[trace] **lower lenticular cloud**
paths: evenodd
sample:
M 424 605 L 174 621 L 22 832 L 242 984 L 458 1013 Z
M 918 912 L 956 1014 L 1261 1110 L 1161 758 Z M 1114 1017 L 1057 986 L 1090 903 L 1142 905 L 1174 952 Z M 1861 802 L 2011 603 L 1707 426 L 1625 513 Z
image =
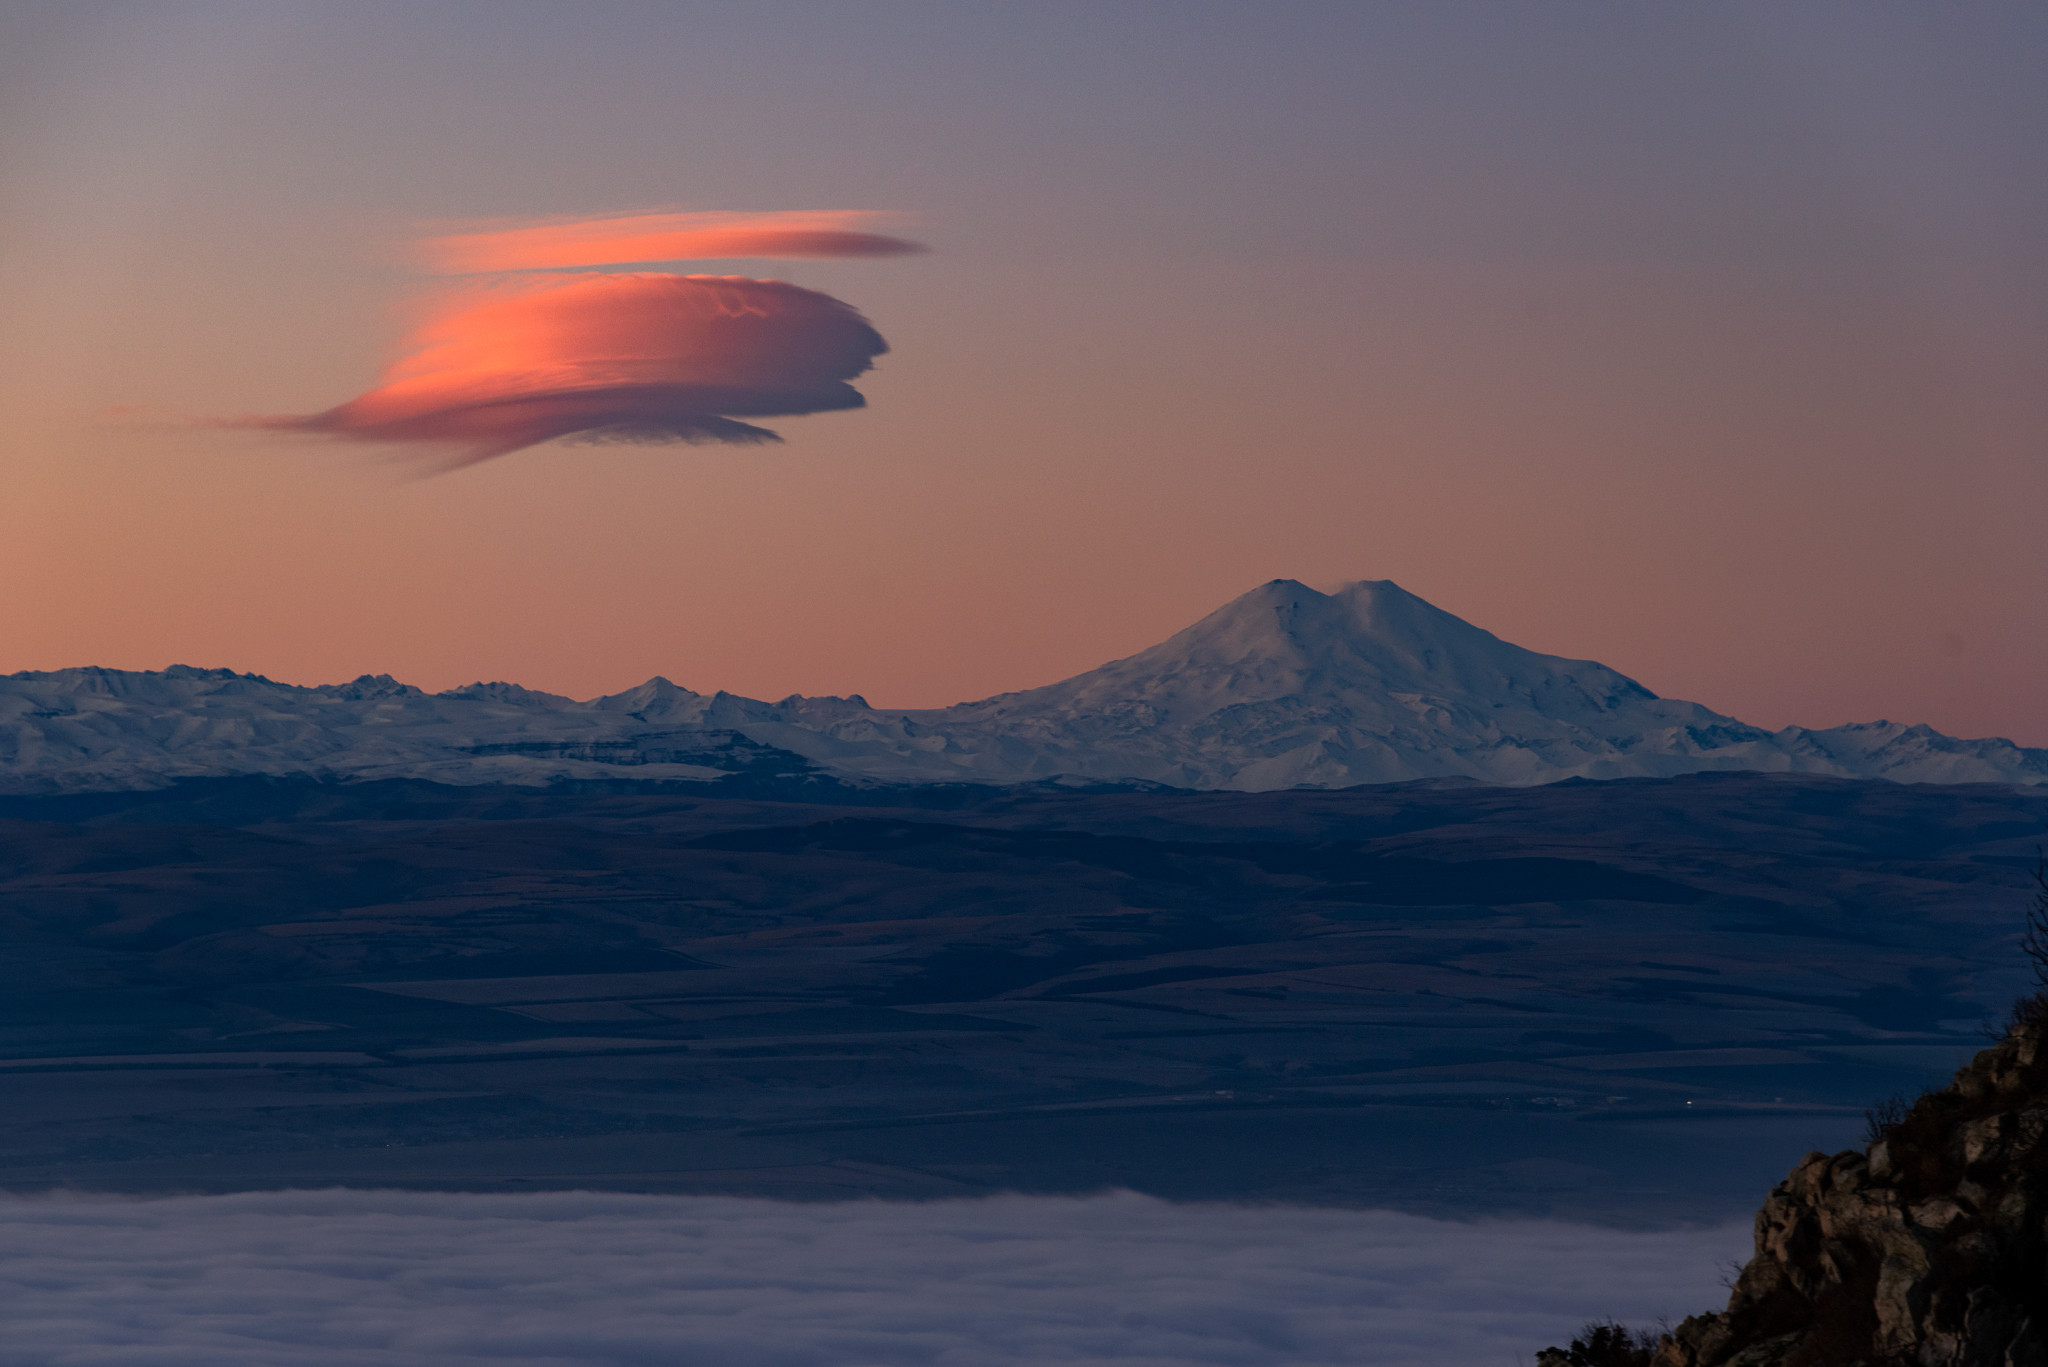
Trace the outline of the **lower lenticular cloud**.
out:
M 887 344 L 856 310 L 827 295 L 781 282 L 733 276 L 629 274 L 588 276 L 452 306 L 418 330 L 408 357 L 388 370 L 377 388 L 331 410 L 310 416 L 250 419 L 249 426 L 440 448 L 449 467 L 475 463 L 556 438 L 579 436 L 593 440 L 754 443 L 780 440 L 774 432 L 735 419 L 806 414 L 863 407 L 865 400 L 847 381 L 865 372 Z
M 419 243 L 418 255 L 429 268 L 442 273 L 478 273 L 738 258 L 848 258 L 893 256 L 923 252 L 921 244 L 862 230 L 881 215 L 863 211 L 794 211 L 771 213 L 702 213 L 643 215 L 514 227 L 431 237 Z

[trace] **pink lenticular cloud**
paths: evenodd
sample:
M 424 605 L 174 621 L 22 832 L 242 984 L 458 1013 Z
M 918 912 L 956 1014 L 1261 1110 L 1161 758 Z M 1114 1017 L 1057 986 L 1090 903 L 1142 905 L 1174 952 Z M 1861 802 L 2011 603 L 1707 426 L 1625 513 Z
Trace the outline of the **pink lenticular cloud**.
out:
M 919 243 L 862 230 L 882 215 L 866 211 L 787 211 L 751 214 L 707 212 L 632 216 L 505 228 L 432 237 L 418 244 L 418 256 L 431 270 L 456 274 L 569 268 L 621 264 L 741 258 L 842 258 L 895 256 L 925 251 Z
M 755 443 L 780 440 L 774 432 L 735 419 L 861 408 L 866 400 L 847 381 L 865 372 L 887 344 L 856 310 L 825 294 L 781 282 L 734 276 L 608 273 L 453 306 L 415 333 L 412 354 L 388 370 L 377 388 L 331 410 L 310 416 L 252 419 L 247 425 L 386 443 L 422 444 L 447 451 L 446 468 L 473 464 L 555 438 L 580 435 L 595 440 Z

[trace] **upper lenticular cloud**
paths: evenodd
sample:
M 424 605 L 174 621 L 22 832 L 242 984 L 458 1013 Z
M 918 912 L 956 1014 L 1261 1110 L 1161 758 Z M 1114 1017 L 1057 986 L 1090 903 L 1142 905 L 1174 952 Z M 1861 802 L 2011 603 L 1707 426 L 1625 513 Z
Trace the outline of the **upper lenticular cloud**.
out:
M 790 211 L 748 214 L 706 212 L 632 216 L 507 228 L 431 237 L 418 244 L 419 258 L 431 269 L 444 273 L 481 273 L 734 258 L 846 258 L 895 256 L 925 251 L 921 244 L 861 229 L 880 215 L 864 211 Z
M 726 257 L 875 257 L 923 251 L 920 245 L 856 228 L 879 215 L 852 211 L 662 214 L 510 227 L 427 238 L 417 248 L 422 262 L 443 274 L 527 273 L 484 290 L 462 291 L 409 340 L 407 357 L 388 369 L 376 389 L 320 414 L 246 419 L 235 425 L 440 449 L 446 469 L 475 463 L 556 438 L 577 436 L 598 440 L 751 443 L 780 441 L 774 432 L 735 419 L 754 416 L 788 416 L 864 407 L 865 399 L 846 382 L 865 372 L 887 344 L 856 310 L 829 296 L 779 281 L 723 276 L 634 273 L 571 278 L 532 273 L 621 264 Z

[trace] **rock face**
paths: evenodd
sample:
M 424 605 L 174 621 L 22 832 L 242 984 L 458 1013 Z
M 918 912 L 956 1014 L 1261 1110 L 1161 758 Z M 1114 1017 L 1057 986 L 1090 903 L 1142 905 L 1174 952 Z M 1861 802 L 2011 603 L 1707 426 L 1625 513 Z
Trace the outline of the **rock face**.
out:
M 1738 1276 L 1726 1311 L 1688 1318 L 1662 1342 L 1654 1361 L 1661 1367 L 2048 1367 L 2048 1024 L 2027 1024 L 1975 1058 L 1946 1090 L 1925 1095 L 1863 1152 L 1811 1153 L 1773 1190 L 1755 1219 L 1755 1255 Z

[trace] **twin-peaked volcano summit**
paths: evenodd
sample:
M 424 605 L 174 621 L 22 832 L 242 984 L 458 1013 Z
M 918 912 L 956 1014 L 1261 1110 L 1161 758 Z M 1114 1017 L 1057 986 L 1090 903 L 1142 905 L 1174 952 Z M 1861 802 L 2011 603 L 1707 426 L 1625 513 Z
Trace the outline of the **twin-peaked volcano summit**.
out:
M 0 791 L 145 788 L 187 776 L 265 773 L 360 779 L 406 777 L 457 783 L 809 777 L 851 783 L 1143 781 L 1188 788 L 1258 790 L 1449 778 L 1513 784 L 1725 770 L 1789 771 L 1928 782 L 2048 782 L 2048 753 L 1994 739 L 1965 741 L 1890 723 L 1767 732 L 1691 703 L 1664 699 L 1602 664 L 1540 654 L 1509 643 L 1385 581 L 1360 581 L 1326 595 L 1289 579 L 1259 586 L 1157 646 L 1058 683 L 941 709 L 875 709 L 860 698 L 788 698 L 772 704 L 721 693 L 702 695 L 661 678 L 587 703 L 497 682 L 428 695 L 382 676 L 307 689 L 222 670 L 24 672 L 0 680 Z
M 1156 647 L 1052 686 L 947 709 L 947 713 L 1001 731 L 1059 729 L 1081 748 L 1119 753 L 1118 767 L 1135 774 L 1162 761 L 1174 766 L 1141 776 L 1190 786 L 1261 788 L 1456 775 L 1510 782 L 1538 781 L 1560 745 L 1604 754 L 1589 738 L 1720 717 L 1688 704 L 1664 704 L 1639 684 L 1597 663 L 1543 655 L 1517 647 L 1385 581 L 1359 581 L 1327 596 L 1292 580 L 1275 580 L 1235 600 Z M 1170 760 L 1158 744 L 1170 736 L 1175 742 Z
M 1628 702 L 1654 698 L 1648 690 L 1599 664 L 1542 655 L 1512 645 L 1384 581 L 1354 583 L 1328 596 L 1290 580 L 1276 580 L 1255 589 L 1157 646 L 1063 682 L 948 710 L 1014 716 L 1022 710 L 1105 716 L 1143 708 L 1150 724 L 1195 724 L 1228 711 L 1284 703 L 1297 716 L 1410 718 L 1431 707 L 1516 707 L 1558 716 L 1601 713 Z

